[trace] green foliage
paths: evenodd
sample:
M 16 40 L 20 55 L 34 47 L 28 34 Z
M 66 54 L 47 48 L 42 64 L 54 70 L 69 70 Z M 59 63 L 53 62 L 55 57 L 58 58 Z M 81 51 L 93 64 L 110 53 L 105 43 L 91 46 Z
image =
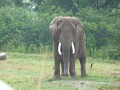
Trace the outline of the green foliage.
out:
M 96 10 L 95 10 L 92 8 L 82 8 L 82 10 L 81 8 L 77 14 L 76 12 L 76 15 L 79 19 L 80 17 L 81 22 L 82 20 L 86 31 L 87 43 L 87 47 L 89 51 L 90 56 L 92 52 L 93 53 L 94 53 L 94 49 L 99 49 L 103 46 L 107 44 L 107 40 L 106 38 L 108 37 L 109 33 L 108 29 L 106 25 L 107 25 L 107 21 L 106 23 L 105 18 L 108 16 L 103 16 L 103 14 L 101 14 Z
M 48 27 L 50 20 L 51 19 L 47 18 L 47 14 L 43 14 L 38 16 L 38 15 L 33 12 L 30 12 L 25 10 L 21 8 L 12 8 L 6 7 L 1 9 L 0 10 L 1 14 L 0 15 L 2 17 L 1 20 L 0 27 L 1 25 L 0 30 L 0 35 L 1 33 L 0 38 L 1 38 L 0 43 L 0 47 L 1 49 L 6 48 L 6 50 L 12 51 L 13 50 L 18 48 L 22 45 L 23 47 L 23 44 L 25 49 L 26 47 L 26 52 L 30 47 L 31 49 L 31 45 L 33 46 L 40 47 L 40 43 L 44 44 L 45 45 L 49 44 L 50 42 L 48 31 Z M 45 37 L 47 38 L 44 38 Z
M 0 0 L 0 7 L 7 6 L 19 6 L 17 7 L 23 6 L 23 0 Z
M 87 51 L 89 56 L 99 57 L 106 58 L 116 59 L 120 59 L 120 46 L 119 48 L 120 42 L 120 24 L 119 26 L 120 20 L 120 7 L 119 0 L 114 1 L 112 0 L 29 0 L 33 2 L 26 3 L 22 1 L 24 0 L 1 0 L 0 3 L 0 50 L 5 51 L 12 51 L 16 52 L 16 51 L 20 52 L 35 53 L 41 52 L 42 54 L 45 50 L 45 46 L 52 46 L 52 43 L 48 31 L 48 27 L 51 20 L 57 16 L 61 16 L 59 15 L 66 16 L 75 16 L 79 18 L 82 22 L 85 28 L 86 33 L 86 37 Z M 35 7 L 35 9 L 28 9 L 33 6 Z
M 108 51 L 108 55 L 110 59 L 115 59 L 120 60 L 120 56 L 119 49 L 113 49 L 111 47 Z
M 119 49 L 120 41 L 120 32 L 119 30 L 120 28 L 118 24 L 120 23 L 120 20 L 115 16 L 109 16 L 109 15 L 108 11 L 106 14 L 106 11 L 102 13 L 100 13 L 101 11 L 101 9 L 99 13 L 99 11 L 92 8 L 82 8 L 82 10 L 81 8 L 77 14 L 76 12 L 76 16 L 82 21 L 83 21 L 83 23 L 85 27 L 87 39 L 87 45 L 88 55 L 94 55 L 94 57 L 100 57 L 105 58 L 109 57 L 110 58 L 109 54 L 106 53 L 108 53 L 110 49 L 114 48 L 115 52 L 117 51 L 117 56 L 113 53 L 112 52 L 110 53 L 114 55 L 110 56 L 114 58 L 111 59 L 119 59 L 120 56 L 118 56 L 120 53 L 119 51 L 120 47 Z M 107 48 L 104 47 L 106 46 Z M 108 47 L 109 45 L 109 49 Z M 115 58 L 116 57 L 118 58 Z

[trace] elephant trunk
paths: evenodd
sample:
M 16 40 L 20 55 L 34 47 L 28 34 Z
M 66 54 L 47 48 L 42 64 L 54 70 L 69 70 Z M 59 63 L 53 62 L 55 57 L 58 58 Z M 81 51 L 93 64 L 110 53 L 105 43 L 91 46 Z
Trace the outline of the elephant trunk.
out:
M 68 75 L 68 69 L 69 65 L 70 53 L 70 46 L 62 46 L 63 54 L 64 67 L 64 71 L 63 75 L 65 76 Z
M 75 52 L 75 48 L 73 42 L 72 43 L 68 45 L 64 44 L 66 45 L 59 43 L 58 47 L 58 51 L 59 55 L 63 55 L 64 69 L 64 73 L 63 74 L 64 76 L 68 75 L 68 69 L 69 65 L 70 53 L 71 48 L 72 46 L 72 51 L 73 55 Z M 61 51 L 62 49 L 62 53 Z

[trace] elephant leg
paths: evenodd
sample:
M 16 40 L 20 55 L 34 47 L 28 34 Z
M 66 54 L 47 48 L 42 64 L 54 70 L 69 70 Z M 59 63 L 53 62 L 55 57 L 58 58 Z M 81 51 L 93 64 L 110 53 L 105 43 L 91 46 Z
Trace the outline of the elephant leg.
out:
M 72 57 L 71 56 L 70 61 L 69 72 L 71 77 L 74 78 L 76 76 L 75 65 L 75 59 Z
M 61 60 L 61 68 L 62 72 L 61 75 L 64 75 L 64 62 L 65 61 Z
M 55 65 L 54 76 L 53 78 L 54 80 L 61 79 L 60 76 L 60 61 L 59 60 L 55 60 L 54 63 Z
M 60 76 L 60 60 L 61 62 L 60 58 L 61 58 L 59 54 L 58 55 L 57 46 L 58 45 L 54 44 L 54 67 L 55 67 L 53 79 L 56 80 L 61 79 Z
M 79 58 L 81 66 L 81 76 L 87 76 L 86 69 L 86 57 L 85 53 L 82 53 L 80 58 Z

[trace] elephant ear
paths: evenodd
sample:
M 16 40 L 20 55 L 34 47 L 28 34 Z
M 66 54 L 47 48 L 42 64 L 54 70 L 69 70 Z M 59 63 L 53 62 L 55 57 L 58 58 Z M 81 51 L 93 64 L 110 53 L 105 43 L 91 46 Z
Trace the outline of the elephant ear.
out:
M 74 32 L 73 39 L 74 37 L 74 42 L 75 42 L 80 39 L 82 39 L 82 38 L 84 34 L 84 28 L 82 24 L 78 18 L 75 18 L 75 28 L 76 28 Z
M 51 22 L 49 26 L 49 34 L 53 37 L 51 38 L 55 41 L 58 41 L 59 37 L 58 32 L 57 28 L 58 30 L 58 25 L 57 25 L 60 17 L 61 16 L 54 18 Z

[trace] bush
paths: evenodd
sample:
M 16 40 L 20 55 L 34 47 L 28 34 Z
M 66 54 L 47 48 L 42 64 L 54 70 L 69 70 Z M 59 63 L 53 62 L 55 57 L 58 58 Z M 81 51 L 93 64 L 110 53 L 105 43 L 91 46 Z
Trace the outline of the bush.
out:
M 113 57 L 117 59 L 119 56 L 120 34 L 119 30 L 120 28 L 120 24 L 119 26 L 120 21 L 118 18 L 119 13 L 119 9 L 117 9 L 117 12 L 114 8 L 113 10 L 109 15 L 108 10 L 104 10 L 103 12 L 103 9 L 97 10 L 91 7 L 81 8 L 80 8 L 78 12 L 73 14 L 72 11 L 67 11 L 66 13 L 65 9 L 58 6 L 58 7 L 53 5 L 51 0 L 49 1 L 47 0 L 38 5 L 38 10 L 37 12 L 33 11 L 30 11 L 22 7 L 18 7 L 14 6 L 10 7 L 1 7 L 0 10 L 0 50 L 5 51 L 14 51 L 31 53 L 35 53 L 39 52 L 43 53 L 46 49 L 46 46 L 52 46 L 52 42 L 48 32 L 49 22 L 50 24 L 51 20 L 57 16 L 61 16 L 59 15 L 66 16 L 74 16 L 74 15 L 80 19 L 84 25 L 86 33 L 86 42 L 88 55 L 90 56 L 94 55 L 96 57 L 104 57 L 102 58 L 108 57 L 112 58 L 111 55 L 115 55 Z M 112 46 L 112 52 L 110 47 L 107 52 L 105 46 Z M 106 56 L 106 52 L 108 53 Z
M 16 51 L 16 50 L 21 52 L 27 50 L 25 51 L 36 52 L 33 50 L 31 50 L 31 48 L 40 47 L 40 43 L 42 43 L 44 45 L 50 44 L 51 43 L 48 31 L 48 27 L 50 20 L 51 22 L 51 16 L 50 18 L 48 14 L 43 14 L 37 15 L 37 13 L 29 11 L 24 10 L 26 9 L 20 8 L 15 8 L 5 7 L 0 9 L 0 26 L 0 49 L 3 50 L 12 51 Z M 21 50 L 24 49 L 26 50 Z
M 93 56 L 94 55 L 93 57 L 96 58 L 104 58 L 102 59 L 107 58 L 108 58 L 107 50 L 106 46 L 102 47 L 101 48 L 97 50 L 95 49 Z

